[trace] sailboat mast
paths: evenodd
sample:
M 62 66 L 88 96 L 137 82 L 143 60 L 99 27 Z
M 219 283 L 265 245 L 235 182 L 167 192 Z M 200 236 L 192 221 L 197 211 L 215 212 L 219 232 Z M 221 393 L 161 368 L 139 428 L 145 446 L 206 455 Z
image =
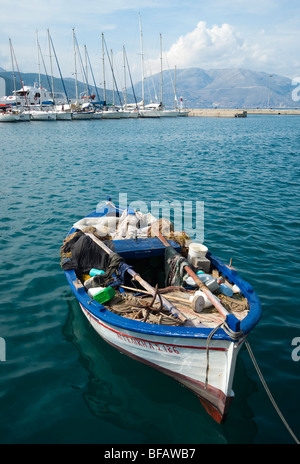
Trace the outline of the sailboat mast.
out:
M 161 93 L 160 97 L 161 107 L 163 104 L 163 74 L 162 57 L 162 36 L 160 32 L 160 52 L 161 58 L 160 56 L 161 66 L 161 73 L 160 79 Z
M 175 64 L 174 72 L 175 76 L 174 77 L 175 84 L 174 82 L 175 91 L 174 89 L 175 97 L 175 109 L 177 109 L 177 89 L 176 91 L 177 83 L 176 70 L 176 66 Z
M 83 78 L 85 82 L 85 86 L 86 98 L 87 96 L 87 99 L 90 94 L 89 84 L 88 83 L 86 74 L 81 55 L 80 51 L 76 37 L 75 33 L 74 35 L 75 43 L 77 48 L 79 59 L 79 61 Z
M 143 46 L 142 28 L 141 23 L 141 17 L 139 14 L 140 35 L 140 40 L 141 58 L 141 64 L 142 82 L 142 104 L 144 107 L 144 63 Z
M 36 32 L 36 36 L 37 52 L 38 67 L 39 83 L 39 89 L 41 89 L 41 85 L 40 70 L 40 59 L 39 48 L 38 33 L 38 29 Z
M 52 89 L 52 94 L 53 104 L 55 104 L 54 93 L 54 84 L 53 73 L 52 58 L 51 47 L 50 40 L 50 36 L 49 29 L 47 29 L 48 39 L 49 54 L 50 60 L 51 79 Z
M 109 54 L 105 40 L 104 41 L 107 55 L 111 70 L 112 74 L 113 82 L 113 89 L 116 89 L 118 96 L 120 104 L 121 107 L 122 105 L 122 103 L 120 95 L 114 73 L 113 68 L 112 62 L 110 58 Z M 112 50 L 111 52 L 111 57 L 112 55 Z
M 103 84 L 104 100 L 104 104 L 106 107 L 106 89 L 105 72 L 105 59 L 104 42 L 104 35 L 102 32 L 102 52 L 103 70 Z
M 74 58 L 74 66 L 75 84 L 76 100 L 76 104 L 78 104 L 78 93 L 77 76 L 77 72 L 76 55 L 76 51 L 75 36 L 75 32 L 74 28 L 72 29 L 73 33 L 73 40 Z
M 67 98 L 67 102 L 70 103 L 64 82 L 61 71 L 57 57 L 53 42 L 50 33 L 48 29 L 49 35 L 49 37 L 54 54 L 55 60 L 56 60 L 57 68 L 58 68 L 61 80 L 64 90 L 66 98 Z
M 126 72 L 125 55 L 125 47 L 123 44 L 123 59 L 124 75 L 124 105 L 126 109 L 127 107 L 127 97 L 126 80 Z
M 11 48 L 11 52 L 12 52 L 19 76 L 19 77 L 21 84 L 23 92 L 25 99 L 26 105 L 28 108 L 28 102 L 22 79 L 19 68 L 18 63 L 16 59 L 16 57 L 13 46 L 12 45 L 11 39 L 9 39 Z M 17 99 L 17 96 L 16 97 Z
M 100 104 L 100 99 L 97 86 L 96 83 L 93 71 L 90 60 L 89 55 L 86 47 L 86 55 L 91 72 L 91 74 L 93 79 L 96 95 L 97 93 L 97 96 L 99 104 Z
M 133 83 L 131 74 L 128 61 L 127 56 L 125 49 L 125 45 L 124 48 L 124 54 L 126 61 L 129 75 L 132 89 L 136 105 L 136 109 L 138 110 L 138 107 L 137 100 L 135 92 Z
M 115 92 L 114 77 L 113 80 L 112 84 L 113 90 L 113 107 L 115 110 Z M 111 61 L 112 75 L 113 73 L 113 52 L 111 49 Z
M 13 77 L 14 85 L 14 93 L 16 101 L 16 109 L 18 109 L 17 97 L 16 92 L 16 81 L 14 69 L 14 63 L 12 49 L 11 39 L 9 39 L 10 49 L 11 58 L 12 66 Z
M 84 45 L 85 55 L 85 66 L 86 70 L 85 72 L 86 74 L 87 86 L 89 89 L 88 80 L 88 72 L 87 55 L 87 49 L 86 45 Z M 90 101 L 91 101 L 91 92 L 88 93 L 90 94 L 85 96 L 87 96 L 87 102 Z

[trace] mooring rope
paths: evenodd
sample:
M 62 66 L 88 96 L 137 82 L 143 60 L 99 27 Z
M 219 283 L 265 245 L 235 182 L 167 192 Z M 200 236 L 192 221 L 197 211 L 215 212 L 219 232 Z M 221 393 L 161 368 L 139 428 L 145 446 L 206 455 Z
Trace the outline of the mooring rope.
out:
M 297 438 L 293 432 L 282 414 L 277 405 L 269 389 L 263 376 L 257 363 L 251 348 L 248 341 L 246 340 L 245 339 L 245 344 L 249 353 L 251 359 L 253 363 L 258 375 L 267 394 L 275 409 L 282 421 L 293 438 L 295 440 L 296 444 L 300 444 L 299 440 Z
M 212 338 L 214 334 L 217 330 L 223 326 L 223 320 L 222 323 L 221 323 L 214 328 L 210 333 L 207 339 L 206 348 L 206 356 L 207 360 L 206 367 L 206 374 L 205 385 L 205 389 L 207 389 L 208 382 L 209 364 L 209 345 Z

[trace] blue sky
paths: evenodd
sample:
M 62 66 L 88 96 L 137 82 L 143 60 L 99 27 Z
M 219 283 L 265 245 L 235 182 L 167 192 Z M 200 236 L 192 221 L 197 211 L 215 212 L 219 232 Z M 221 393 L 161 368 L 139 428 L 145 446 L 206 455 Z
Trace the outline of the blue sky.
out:
M 0 0 L 1 23 L 0 38 L 0 68 L 11 69 L 9 45 L 8 39 L 11 38 L 17 60 L 21 72 L 37 72 L 36 30 L 38 30 L 40 44 L 47 67 L 50 71 L 46 30 L 49 28 L 64 77 L 71 77 L 74 70 L 72 28 L 75 28 L 76 37 L 82 52 L 86 44 L 97 83 L 101 83 L 102 64 L 101 59 L 101 33 L 103 32 L 109 50 L 113 50 L 116 73 L 122 73 L 122 48 L 125 44 L 131 70 L 135 81 L 141 80 L 140 64 L 139 14 L 141 14 L 146 74 L 158 72 L 160 67 L 159 34 L 162 33 L 164 68 L 175 68 L 199 67 L 204 69 L 238 67 L 279 74 L 292 78 L 300 75 L 300 0 L 225 0 L 105 0 L 30 0 L 26 2 L 18 0 Z M 54 75 L 59 75 L 54 65 Z

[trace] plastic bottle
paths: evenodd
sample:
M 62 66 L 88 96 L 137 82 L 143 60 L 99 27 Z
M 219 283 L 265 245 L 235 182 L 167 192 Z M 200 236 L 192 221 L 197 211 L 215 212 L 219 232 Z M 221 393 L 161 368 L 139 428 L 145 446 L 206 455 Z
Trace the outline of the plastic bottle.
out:
M 90 288 L 88 291 L 88 295 L 95 300 L 102 304 L 111 300 L 115 295 L 115 290 L 111 287 L 98 287 L 94 288 Z
M 89 289 L 88 290 L 88 295 L 92 298 L 98 293 L 105 289 L 105 287 L 94 287 Z
M 100 275 L 105 273 L 105 271 L 93 268 L 93 269 L 90 270 L 89 275 L 92 277 L 96 275 Z
M 222 282 L 221 279 L 216 279 L 211 276 L 212 275 L 206 274 L 199 274 L 198 276 L 199 278 L 208 289 L 212 292 L 219 290 L 221 282 Z
M 186 278 L 186 284 L 189 286 L 196 287 L 197 285 L 193 278 L 191 276 L 188 276 L 187 280 Z M 204 272 L 202 271 L 197 271 L 196 275 L 199 277 L 200 275 L 204 275 Z
M 225 284 L 221 283 L 223 284 L 220 284 L 219 292 L 222 293 L 222 294 L 230 297 L 233 296 L 233 292 L 234 293 L 232 289 Z

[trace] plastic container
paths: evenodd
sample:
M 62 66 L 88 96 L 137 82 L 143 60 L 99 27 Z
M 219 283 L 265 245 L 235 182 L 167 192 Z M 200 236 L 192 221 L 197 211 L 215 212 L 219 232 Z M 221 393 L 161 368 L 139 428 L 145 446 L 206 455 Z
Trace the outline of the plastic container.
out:
M 93 269 L 90 270 L 89 275 L 92 277 L 96 275 L 100 275 L 105 273 L 105 271 L 93 268 Z
M 205 308 L 208 308 L 213 306 L 212 302 L 209 299 L 206 295 L 205 293 L 200 290 L 199 290 L 195 292 L 194 297 L 195 298 L 199 298 L 199 301 L 201 301 L 200 298 L 201 297 L 203 298 L 204 302 L 203 308 L 201 310 Z M 196 312 L 200 312 L 199 310 Z
M 235 284 L 236 285 L 233 285 L 232 289 L 234 293 L 240 293 L 240 291 L 239 287 Z
M 208 249 L 205 245 L 198 243 L 194 242 L 189 245 L 188 257 L 188 261 L 193 265 L 193 263 L 197 261 L 198 259 L 205 258 L 207 253 Z
M 111 287 L 105 287 L 107 288 L 100 287 L 96 287 L 88 290 L 88 295 L 95 300 L 101 304 L 103 304 L 106 302 L 110 301 L 115 295 L 115 290 Z
M 199 313 L 204 309 L 205 305 L 205 300 L 203 296 L 202 295 L 198 295 L 196 291 L 195 295 L 191 296 L 190 299 L 194 311 L 198 313 Z
M 212 275 L 204 274 L 199 274 L 198 276 L 199 278 L 203 283 L 212 293 L 217 291 L 220 287 L 220 282 L 216 279 L 211 276 Z
M 90 297 L 93 298 L 96 294 L 105 289 L 105 287 L 96 287 L 92 288 L 89 288 L 87 292 Z
M 186 279 L 185 283 L 186 281 L 187 286 L 189 286 L 196 287 L 197 285 L 193 278 L 190 276 Z M 203 271 L 199 271 L 195 274 L 199 277 L 201 276 L 199 275 L 205 275 Z
M 94 277 L 92 277 L 88 278 L 88 279 L 84 281 L 84 286 L 86 290 L 87 290 L 93 287 Z
M 222 294 L 230 297 L 233 296 L 233 292 L 234 293 L 232 289 L 225 284 L 221 283 L 223 284 L 220 284 L 219 293 L 223 293 Z

